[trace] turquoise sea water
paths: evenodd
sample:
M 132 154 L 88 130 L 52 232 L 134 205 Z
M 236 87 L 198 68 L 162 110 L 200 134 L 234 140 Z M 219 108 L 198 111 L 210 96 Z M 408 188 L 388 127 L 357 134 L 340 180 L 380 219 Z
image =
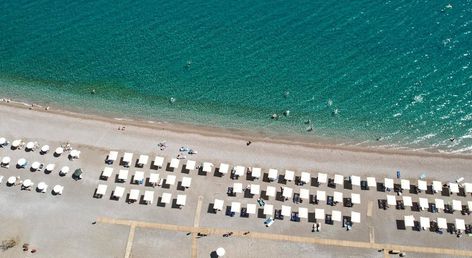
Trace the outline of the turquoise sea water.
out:
M 436 151 L 472 153 L 472 1 L 369 1 L 365 0 L 353 1 L 247 1 L 60 1 L 46 0 L 30 1 L 0 1 L 0 97 L 8 97 L 77 111 L 150 120 L 180 121 L 217 127 L 245 129 L 269 134 L 306 136 L 306 141 L 314 141 L 314 136 L 335 140 L 339 143 L 397 148 L 423 148 Z M 269 119 L 274 112 L 281 116 L 278 120 Z M 287 110 L 291 111 L 287 117 L 281 114 Z M 312 125 L 313 131 L 305 130 Z M 89 93 L 96 88 L 96 94 Z

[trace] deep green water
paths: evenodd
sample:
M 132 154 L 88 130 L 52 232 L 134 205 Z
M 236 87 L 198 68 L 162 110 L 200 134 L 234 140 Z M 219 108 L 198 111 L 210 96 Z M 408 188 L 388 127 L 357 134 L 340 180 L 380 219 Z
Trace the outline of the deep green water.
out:
M 291 1 L 54 1 L 50 0 L 32 1 L 0 1 L 0 96 L 44 104 L 76 111 L 150 120 L 180 121 L 217 127 L 246 129 L 270 134 L 304 135 L 307 141 L 314 141 L 313 135 L 348 144 L 379 145 L 395 148 L 423 148 L 451 152 L 472 153 L 472 1 Z M 277 121 L 269 119 L 274 112 L 282 116 Z M 307 132 L 307 120 L 311 121 L 313 131 Z M 288 118 L 281 114 L 290 109 Z M 89 94 L 93 88 L 97 94 Z

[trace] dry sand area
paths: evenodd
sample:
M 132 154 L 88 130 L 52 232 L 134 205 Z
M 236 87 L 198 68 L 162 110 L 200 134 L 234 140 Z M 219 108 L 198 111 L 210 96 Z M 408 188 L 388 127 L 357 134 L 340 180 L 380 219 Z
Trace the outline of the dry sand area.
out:
M 54 158 L 51 152 L 45 155 L 0 147 L 0 157 L 10 156 L 13 164 L 21 157 L 29 162 L 56 163 L 56 170 L 67 164 L 72 171 L 63 178 L 55 171 L 47 175 L 42 171 L 32 172 L 28 169 L 0 168 L 0 176 L 4 176 L 0 189 L 0 240 L 17 239 L 17 246 L 0 253 L 0 257 L 212 257 L 214 249 L 225 247 L 228 257 L 398 257 L 378 250 L 389 245 L 431 247 L 470 252 L 471 238 L 467 236 L 460 238 L 446 233 L 442 235 L 426 231 L 398 230 L 395 221 L 408 214 L 433 217 L 442 216 L 452 222 L 454 218 L 464 218 L 467 224 L 472 223 L 471 216 L 464 216 L 459 213 L 434 215 L 428 212 L 399 211 L 394 208 L 384 211 L 377 208 L 377 199 L 385 199 L 385 193 L 374 190 L 362 191 L 357 188 L 352 189 L 306 186 L 312 193 L 320 189 L 330 194 L 339 190 L 346 196 L 353 192 L 361 194 L 362 204 L 349 208 L 339 205 L 332 207 L 320 202 L 318 209 L 323 207 L 328 215 L 334 209 L 346 214 L 355 211 L 361 213 L 361 222 L 348 231 L 338 221 L 331 225 L 322 224 L 321 232 L 311 232 L 313 221 L 292 222 L 289 217 L 277 221 L 269 228 L 263 226 L 264 219 L 254 215 L 247 218 L 226 216 L 223 210 L 213 214 L 211 207 L 215 198 L 225 200 L 225 207 L 233 201 L 241 201 L 243 208 L 248 203 L 256 203 L 257 197 L 248 198 L 241 195 L 230 197 L 226 194 L 227 188 L 235 182 L 260 184 L 263 191 L 268 185 L 292 187 L 296 193 L 301 187 L 291 182 L 284 184 L 259 181 L 248 181 L 245 176 L 234 181 L 227 175 L 220 177 L 213 174 L 199 175 L 194 171 L 187 174 L 181 171 L 151 170 L 148 165 L 141 170 L 131 166 L 129 180 L 136 170 L 158 173 L 163 177 L 173 173 L 179 182 L 184 175 L 192 178 L 192 186 L 184 191 L 174 186 L 166 188 L 130 184 L 130 180 L 124 183 L 117 183 L 114 176 L 121 167 L 115 161 L 113 177 L 105 181 L 99 178 L 105 165 L 104 160 L 110 150 L 118 150 L 121 157 L 125 151 L 134 153 L 134 160 L 141 154 L 148 154 L 153 161 L 155 154 L 165 157 L 167 162 L 178 154 L 179 147 L 187 146 L 197 150 L 199 154 L 186 157 L 200 162 L 207 161 L 216 165 L 222 162 L 237 165 L 262 167 L 265 174 L 269 168 L 277 168 L 282 175 L 285 169 L 312 172 L 312 179 L 320 172 L 345 175 L 374 176 L 380 181 L 385 177 L 395 178 L 396 171 L 401 170 L 403 178 L 415 179 L 426 173 L 428 182 L 432 180 L 451 181 L 463 176 L 466 182 L 472 182 L 472 157 L 401 152 L 364 150 L 281 142 L 248 135 L 227 135 L 197 128 L 185 128 L 179 125 L 161 124 L 142 124 L 61 113 L 45 112 L 0 104 L 0 136 L 9 140 L 20 139 L 51 145 L 52 150 L 66 141 L 81 152 L 80 159 L 71 161 L 64 155 Z M 126 194 L 131 189 L 156 191 L 155 200 L 164 192 L 171 193 L 174 199 L 178 194 L 187 194 L 187 205 L 181 209 L 169 205 L 163 206 L 125 203 L 125 198 L 116 201 L 109 198 L 116 185 L 126 187 Z M 29 178 L 36 184 L 43 180 L 51 188 L 56 184 L 64 185 L 64 194 L 54 196 L 50 192 L 22 191 L 19 186 L 6 186 L 6 179 L 11 176 L 20 176 L 22 180 Z M 298 207 L 307 207 L 311 213 L 316 207 L 306 201 L 296 205 L 291 201 L 272 200 L 265 201 L 278 209 L 283 205 L 291 206 L 293 211 Z M 93 195 L 98 184 L 108 185 L 107 195 L 97 200 Z M 456 257 L 453 255 L 416 253 L 408 250 L 408 257 Z M 84 169 L 84 179 L 77 181 L 70 177 L 76 167 Z M 31 248 L 37 248 L 37 253 L 26 253 L 21 250 L 22 243 L 29 243 Z M 163 152 L 157 148 L 157 143 L 166 140 L 169 146 Z M 223 237 L 224 232 L 236 232 L 232 237 Z M 464 203 L 471 199 L 470 195 L 459 199 Z M 209 236 L 197 237 L 198 231 Z M 249 146 L 245 146 L 248 139 L 254 142 Z M 369 203 L 373 203 L 371 210 L 368 217 Z M 127 130 L 116 130 L 125 125 Z M 445 196 L 446 201 L 455 197 Z M 250 231 L 246 236 L 241 234 Z

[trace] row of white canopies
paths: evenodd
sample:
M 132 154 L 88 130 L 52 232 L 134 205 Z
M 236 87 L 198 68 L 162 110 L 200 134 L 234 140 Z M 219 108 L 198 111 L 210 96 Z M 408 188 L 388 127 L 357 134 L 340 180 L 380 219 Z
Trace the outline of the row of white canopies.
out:
M 431 185 L 433 192 L 442 192 L 443 188 L 443 183 L 440 181 L 432 181 Z M 455 193 L 459 193 L 461 185 L 456 182 L 449 182 L 448 185 L 450 192 Z M 400 179 L 400 186 L 402 190 L 410 190 L 411 188 L 410 180 L 406 179 Z M 426 191 L 428 190 L 428 185 L 427 181 L 418 179 L 417 182 L 417 187 L 419 190 Z M 384 178 L 384 187 L 392 189 L 394 188 L 394 180 L 389 178 Z M 472 193 L 472 183 L 463 183 L 464 191 L 467 193 Z M 370 186 L 376 186 L 375 178 L 370 178 L 368 176 L 367 181 Z M 369 184 L 369 179 L 371 180 Z
M 22 139 L 17 139 L 12 142 L 11 145 L 14 149 L 18 148 L 21 146 L 25 146 L 25 150 L 31 151 L 34 150 L 39 147 L 38 143 L 36 142 L 31 142 L 31 141 L 26 143 L 21 140 Z M 70 151 L 69 156 L 72 158 L 78 159 L 80 156 L 80 151 L 74 149 Z M 47 145 L 43 145 L 40 149 L 41 154 L 45 154 L 49 152 L 51 146 Z M 63 147 L 57 147 L 53 153 L 57 156 L 61 155 L 65 151 Z M 5 146 L 9 143 L 8 142 L 4 137 L 0 137 L 0 146 Z
M 36 161 L 31 164 L 31 170 L 36 171 L 40 169 L 45 165 L 37 161 Z M 17 162 L 17 166 L 20 168 L 24 168 L 26 167 L 28 163 L 26 159 L 22 158 L 20 158 Z M 7 156 L 2 158 L 1 162 L 1 166 L 5 167 L 9 166 L 11 161 L 10 157 Z M 53 163 L 51 163 L 47 165 L 46 164 L 45 171 L 50 172 L 51 172 L 55 169 L 56 165 Z M 67 174 L 70 170 L 71 169 L 67 166 L 63 166 L 59 172 L 62 176 L 63 175 Z
M 224 206 L 224 200 L 219 199 L 215 199 L 213 204 L 213 208 L 215 211 L 219 211 L 223 210 Z M 274 213 L 274 206 L 270 204 L 265 204 L 263 207 L 263 214 L 265 215 L 272 216 Z M 285 205 L 281 205 L 281 216 L 292 216 L 292 207 Z M 236 213 L 241 213 L 241 202 L 231 202 L 230 211 Z M 246 204 L 246 214 L 257 214 L 257 204 L 250 204 Z M 316 219 L 325 219 L 325 209 L 315 208 L 314 211 Z M 298 207 L 298 216 L 301 218 L 308 218 L 308 208 L 302 207 Z M 333 221 L 342 221 L 342 215 L 341 211 L 333 210 L 331 214 Z M 351 221 L 355 223 L 360 223 L 361 217 L 359 212 L 351 211 Z
M 415 217 L 412 215 L 405 215 L 404 218 L 404 222 L 406 227 L 414 227 L 415 225 Z M 427 229 L 431 227 L 431 219 L 427 217 L 420 217 L 420 226 L 425 229 Z M 448 227 L 446 218 L 437 218 L 436 222 L 439 229 L 447 229 Z M 464 230 L 466 229 L 465 225 L 465 221 L 462 219 L 457 219 L 456 217 L 455 222 L 455 226 L 457 230 Z
M 429 200 L 426 198 L 420 198 L 422 197 L 418 198 L 418 204 L 419 206 L 422 210 L 429 209 Z M 452 210 L 458 211 L 462 211 L 463 210 L 462 201 L 458 200 L 452 200 Z M 402 196 L 402 199 L 404 206 L 411 207 L 413 206 L 413 201 L 411 196 Z M 445 208 L 445 200 L 436 198 L 434 202 L 435 205 L 437 209 L 444 210 Z M 396 205 L 397 203 L 396 197 L 393 195 L 387 195 L 387 204 L 390 205 Z M 472 201 L 468 201 L 467 204 L 468 209 L 472 211 Z
M 144 171 L 135 171 L 134 175 L 131 183 L 136 183 L 140 184 L 144 182 L 144 178 L 148 178 L 148 181 L 152 186 L 161 185 L 165 183 L 167 185 L 174 185 L 177 181 L 177 176 L 170 174 L 164 178 L 160 178 L 160 175 L 157 173 L 150 173 L 148 177 L 146 177 Z M 118 182 L 126 182 L 128 178 L 129 174 L 129 170 L 120 169 L 118 175 Z M 105 167 L 101 175 L 102 179 L 107 179 L 111 176 L 113 172 L 113 168 L 109 167 Z M 181 186 L 187 188 L 191 187 L 192 178 L 184 176 L 181 181 Z
M 27 179 L 23 181 L 18 182 L 21 184 L 22 189 L 31 189 L 34 185 L 34 183 L 29 179 Z M 37 188 L 38 192 L 44 193 L 48 190 L 48 185 L 44 182 L 40 182 L 37 184 Z M 10 176 L 7 180 L 7 185 L 10 186 L 15 185 L 19 180 L 18 178 L 14 176 Z M 64 187 L 60 185 L 55 185 L 53 188 L 52 193 L 55 194 L 62 194 Z M 2 182 L 4 177 L 0 175 L 0 183 Z

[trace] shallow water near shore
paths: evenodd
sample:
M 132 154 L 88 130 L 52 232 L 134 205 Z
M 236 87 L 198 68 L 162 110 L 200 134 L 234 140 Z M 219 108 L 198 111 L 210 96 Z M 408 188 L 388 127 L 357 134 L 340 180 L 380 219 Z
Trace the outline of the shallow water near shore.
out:
M 407 148 L 446 152 L 472 153 L 472 74 L 470 69 L 472 37 L 472 3 L 455 1 L 449 9 L 444 3 L 398 1 L 341 3 L 336 1 L 254 2 L 249 1 L 229 2 L 207 1 L 170 2 L 150 1 L 138 2 L 128 1 L 117 3 L 109 1 L 65 3 L 45 0 L 41 1 L 5 1 L 0 4 L 0 29 L 2 36 L 0 43 L 0 96 L 70 110 L 123 118 L 180 122 L 216 127 L 241 129 L 271 135 L 294 135 L 306 137 L 306 141 L 314 141 L 316 137 L 326 138 L 338 144 L 392 148 Z M 274 113 L 280 117 L 277 121 L 269 118 Z M 282 114 L 289 109 L 289 116 Z

